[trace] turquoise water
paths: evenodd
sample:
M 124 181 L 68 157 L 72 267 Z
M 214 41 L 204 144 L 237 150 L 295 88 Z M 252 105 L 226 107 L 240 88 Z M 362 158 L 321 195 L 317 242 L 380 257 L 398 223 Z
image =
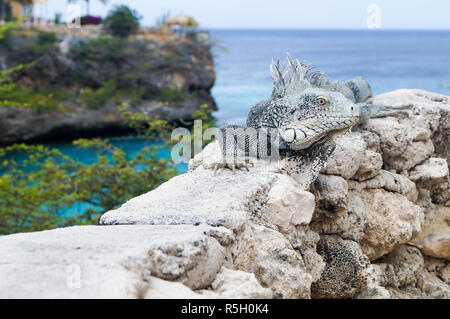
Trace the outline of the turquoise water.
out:
M 243 124 L 250 106 L 267 96 L 271 93 L 272 81 L 269 72 L 269 65 L 272 58 L 284 59 L 286 51 L 298 58 L 313 63 L 333 79 L 345 80 L 362 75 L 370 82 L 375 95 L 400 88 L 421 88 L 426 90 L 450 94 L 450 67 L 448 60 L 450 53 L 450 31 L 379 31 L 367 30 L 363 31 L 289 30 L 210 30 L 211 36 L 216 43 L 213 50 L 217 80 L 212 92 L 219 109 L 215 114 L 220 123 L 228 123 Z M 87 163 L 95 161 L 97 155 L 74 147 L 69 143 L 48 144 L 59 149 L 64 153 Z M 150 142 L 134 138 L 112 138 L 112 143 L 125 149 L 131 158 Z M 158 154 L 162 159 L 170 156 L 169 150 L 163 150 Z M 187 164 L 181 164 L 176 167 L 181 174 L 187 170 Z

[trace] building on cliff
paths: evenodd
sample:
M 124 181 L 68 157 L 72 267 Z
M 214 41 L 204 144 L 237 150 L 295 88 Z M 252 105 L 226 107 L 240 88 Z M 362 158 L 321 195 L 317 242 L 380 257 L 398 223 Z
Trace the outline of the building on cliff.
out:
M 47 9 L 48 7 L 47 0 L 7 0 L 2 2 L 4 7 L 8 5 L 10 8 L 10 13 L 12 18 L 19 18 L 28 19 L 32 17 L 46 17 Z M 2 12 L 6 12 L 6 10 L 2 10 Z M 2 20 L 4 20 L 4 16 L 2 16 Z

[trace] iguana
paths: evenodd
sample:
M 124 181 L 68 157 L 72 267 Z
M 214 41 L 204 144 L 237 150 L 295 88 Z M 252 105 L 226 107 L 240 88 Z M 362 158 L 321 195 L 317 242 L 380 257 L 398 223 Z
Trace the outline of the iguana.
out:
M 294 59 L 287 53 L 287 65 L 281 66 L 279 62 L 272 62 L 270 68 L 274 83 L 272 94 L 266 99 L 256 104 L 251 108 L 247 117 L 246 126 L 228 125 L 221 128 L 220 133 L 217 137 L 223 153 L 223 161 L 215 164 L 214 175 L 220 167 L 248 169 L 247 164 L 249 158 L 273 158 L 277 155 L 288 164 L 281 169 L 292 175 L 301 175 L 304 183 L 308 186 L 314 181 L 325 164 L 328 158 L 335 148 L 335 138 L 349 131 L 351 127 L 372 117 L 388 116 L 406 112 L 412 107 L 408 105 L 396 107 L 370 104 L 365 101 L 373 95 L 369 83 L 361 77 L 356 78 L 346 82 L 332 82 L 321 72 L 315 70 L 312 66 Z

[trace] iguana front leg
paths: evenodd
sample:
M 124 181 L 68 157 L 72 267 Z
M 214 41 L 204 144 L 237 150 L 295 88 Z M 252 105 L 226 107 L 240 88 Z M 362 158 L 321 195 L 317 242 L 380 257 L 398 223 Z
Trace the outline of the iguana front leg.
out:
M 227 168 L 232 169 L 234 175 L 236 169 L 244 168 L 248 171 L 248 167 L 246 164 L 250 162 L 248 149 L 250 148 L 249 141 L 245 137 L 244 133 L 247 129 L 245 127 L 236 125 L 228 125 L 220 128 L 217 138 L 222 152 L 222 161 L 215 164 L 214 171 L 214 176 L 216 176 L 217 171 L 222 168 Z

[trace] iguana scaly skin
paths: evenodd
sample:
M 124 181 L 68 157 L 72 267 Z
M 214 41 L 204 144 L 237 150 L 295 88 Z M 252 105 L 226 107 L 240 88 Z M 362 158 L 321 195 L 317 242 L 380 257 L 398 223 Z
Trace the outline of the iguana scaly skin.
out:
M 297 60 L 293 60 L 288 53 L 286 67 L 272 61 L 270 69 L 274 82 L 272 93 L 268 98 L 256 104 L 250 109 L 245 126 L 230 125 L 222 127 L 218 138 L 223 154 L 223 161 L 215 166 L 214 174 L 220 167 L 228 167 L 233 169 L 243 167 L 247 169 L 246 162 L 250 157 L 280 159 L 286 163 L 281 169 L 291 175 L 300 175 L 304 185 L 309 186 L 316 178 L 335 148 L 335 138 L 349 131 L 354 125 L 371 117 L 386 116 L 405 112 L 410 106 L 391 107 L 380 105 L 374 105 L 366 102 L 372 95 L 371 89 L 368 83 L 361 77 L 345 82 L 331 82 L 322 72 L 314 70 L 311 66 Z

